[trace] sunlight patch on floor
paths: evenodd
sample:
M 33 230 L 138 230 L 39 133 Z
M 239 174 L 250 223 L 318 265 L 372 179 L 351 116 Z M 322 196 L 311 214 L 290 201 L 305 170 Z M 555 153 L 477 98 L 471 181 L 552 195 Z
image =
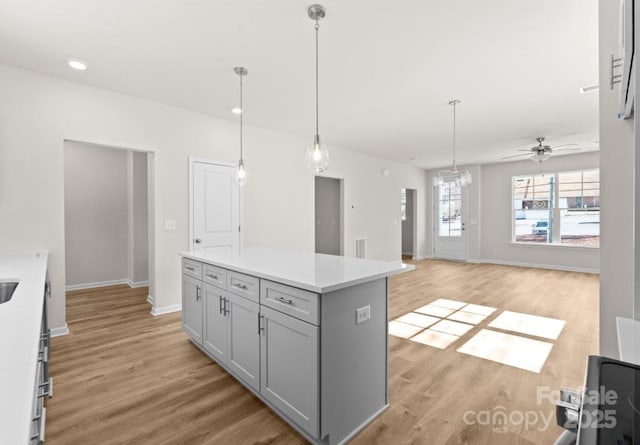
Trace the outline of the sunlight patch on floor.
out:
M 447 299 L 438 299 L 433 302 L 401 316 L 389 322 L 389 334 L 398 337 L 440 349 L 444 349 L 466 334 L 497 311 L 497 308 Z M 553 343 L 528 338 L 487 329 L 482 329 L 458 349 L 458 352 L 526 370 L 539 373 L 553 347 Z M 566 321 L 550 318 L 509 311 L 505 311 L 488 324 L 489 327 L 521 334 L 536 336 L 556 341 L 564 327 Z
M 482 330 L 456 351 L 533 372 L 539 373 L 547 358 L 554 344 L 546 342 L 498 332 L 486 329 Z
M 513 332 L 556 340 L 564 327 L 566 321 L 557 319 L 509 311 L 505 311 L 487 326 Z
M 421 327 L 405 323 L 398 321 L 391 321 L 389 324 L 389 334 L 398 337 L 406 339 L 413 336 L 424 329 Z
M 458 336 L 436 331 L 431 329 L 427 329 L 422 332 L 410 338 L 410 340 L 416 342 L 424 344 L 435 348 L 444 349 L 459 338 Z
M 396 321 L 421 327 L 421 328 L 425 328 L 441 320 L 438 318 L 429 316 L 413 312 L 411 312 L 397 318 Z

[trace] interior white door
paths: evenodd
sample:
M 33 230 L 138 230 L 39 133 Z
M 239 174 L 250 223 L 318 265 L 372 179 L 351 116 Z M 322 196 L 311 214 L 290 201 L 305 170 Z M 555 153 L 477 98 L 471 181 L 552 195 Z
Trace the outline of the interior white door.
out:
M 204 251 L 214 248 L 225 247 L 237 249 L 240 244 L 240 205 L 239 186 L 236 180 L 236 170 L 234 166 L 216 164 L 199 161 L 192 161 L 191 170 L 191 180 L 192 188 L 191 192 L 192 212 L 191 218 L 192 230 L 192 250 Z
M 441 185 L 434 187 L 435 216 L 434 227 L 434 257 L 443 259 L 462 260 L 466 260 L 466 238 L 465 234 L 466 208 L 464 192 L 464 188 L 456 182 L 446 182 Z

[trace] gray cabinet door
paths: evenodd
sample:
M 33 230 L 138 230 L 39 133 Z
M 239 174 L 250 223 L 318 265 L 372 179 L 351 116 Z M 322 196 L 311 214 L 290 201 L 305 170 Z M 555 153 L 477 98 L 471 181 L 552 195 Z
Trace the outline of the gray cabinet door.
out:
M 202 311 L 202 281 L 196 279 L 192 277 L 183 274 L 182 281 L 182 321 L 184 331 L 197 343 L 202 345 L 203 316 Z
M 271 403 L 313 437 L 318 437 L 319 387 L 319 368 L 318 327 L 266 307 L 261 305 L 262 325 L 263 331 L 261 337 L 261 394 Z
M 227 293 L 223 290 L 205 283 L 203 296 L 204 300 L 204 321 L 203 346 L 219 363 L 223 363 L 227 361 L 228 333 L 225 300 Z
M 227 315 L 229 327 L 228 355 L 226 364 L 233 373 L 259 392 L 260 388 L 260 347 L 258 327 L 259 304 L 228 292 L 228 311 Z

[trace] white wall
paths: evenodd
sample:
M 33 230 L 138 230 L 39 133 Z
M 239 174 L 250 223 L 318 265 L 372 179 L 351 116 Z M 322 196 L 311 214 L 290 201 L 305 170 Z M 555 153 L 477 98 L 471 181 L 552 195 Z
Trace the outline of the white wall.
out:
M 608 86 L 611 54 L 619 55 L 618 43 L 619 23 L 619 2 L 609 1 L 599 1 L 599 62 L 600 88 L 599 92 L 600 114 L 600 160 L 601 184 L 601 250 L 600 291 L 600 353 L 605 356 L 618 357 L 615 320 L 616 315 L 633 319 L 634 311 L 634 158 L 634 135 L 633 120 L 618 120 L 617 116 L 619 85 L 612 91 Z M 636 70 L 636 75 L 640 74 L 640 70 Z
M 155 281 L 150 291 L 158 309 L 180 304 L 180 269 L 178 253 L 188 248 L 188 156 L 236 163 L 238 157 L 237 122 L 226 121 L 5 66 L 0 67 L 0 249 L 6 250 L 49 249 L 53 296 L 50 308 L 50 322 L 53 327 L 62 327 L 65 322 L 64 176 L 63 143 L 66 139 L 153 152 L 149 160 L 149 179 L 155 185 L 149 197 L 149 206 L 155 224 L 149 228 L 151 258 L 150 277 Z M 297 248 L 312 251 L 314 247 L 314 194 L 313 175 L 304 169 L 304 154 L 308 141 L 266 130 L 245 127 L 245 152 L 249 181 L 244 187 L 243 233 L 245 244 Z M 401 237 L 398 199 L 401 186 L 417 189 L 419 203 L 426 201 L 424 172 L 418 169 L 329 146 L 333 162 L 328 176 L 344 178 L 345 211 L 345 254 L 353 256 L 355 250 L 353 241 L 356 236 L 367 236 L 367 257 L 392 260 L 400 258 Z M 418 208 L 418 255 L 425 255 L 425 217 Z M 164 219 L 176 219 L 177 231 L 164 231 Z M 392 172 L 390 176 L 381 176 L 382 167 Z
M 75 286 L 124 280 L 127 276 L 127 242 L 128 220 L 127 197 L 127 152 L 72 142 L 64 142 L 64 192 L 65 216 L 66 286 Z
M 526 245 L 512 243 L 511 213 L 512 203 L 512 176 L 534 174 L 541 172 L 555 172 L 597 168 L 599 164 L 599 154 L 594 152 L 560 156 L 553 156 L 541 165 L 528 160 L 482 165 L 481 196 L 482 215 L 480 235 L 481 257 L 484 262 L 506 263 L 557 268 L 561 269 L 594 272 L 599 272 L 599 249 L 558 246 Z
M 131 254 L 129 260 L 132 267 L 128 278 L 134 285 L 145 284 L 148 280 L 148 186 L 147 163 L 147 154 L 142 152 L 129 152 L 129 156 L 131 160 L 131 174 L 128 178 L 130 186 L 131 215 L 130 220 L 132 237 L 131 244 Z

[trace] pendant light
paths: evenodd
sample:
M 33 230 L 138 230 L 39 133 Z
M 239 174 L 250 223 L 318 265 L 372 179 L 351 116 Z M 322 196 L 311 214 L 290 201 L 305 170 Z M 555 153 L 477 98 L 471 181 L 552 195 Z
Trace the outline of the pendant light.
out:
M 457 185 L 464 187 L 472 182 L 472 178 L 470 173 L 466 168 L 458 169 L 456 165 L 456 107 L 460 102 L 460 100 L 456 99 L 449 102 L 453 109 L 453 163 L 452 168 L 448 170 L 440 171 L 436 177 L 434 177 L 434 185 L 439 186 L 443 185 L 445 183 L 454 183 Z
M 238 165 L 237 176 L 237 181 L 240 186 L 244 185 L 246 181 L 246 174 L 243 157 L 243 117 L 244 113 L 243 100 L 243 78 L 248 74 L 248 70 L 243 67 L 235 67 L 234 72 L 239 76 L 240 80 L 240 110 L 239 114 L 240 118 L 240 157 Z
M 319 128 L 318 83 L 318 40 L 319 20 L 325 17 L 325 8 L 320 5 L 316 4 L 308 7 L 308 17 L 315 21 L 315 81 L 316 89 L 315 93 L 316 103 L 316 133 L 314 137 L 313 144 L 307 148 L 306 155 L 306 167 L 315 174 L 321 173 L 328 169 L 329 165 L 329 154 L 327 148 L 321 144 L 319 133 Z

